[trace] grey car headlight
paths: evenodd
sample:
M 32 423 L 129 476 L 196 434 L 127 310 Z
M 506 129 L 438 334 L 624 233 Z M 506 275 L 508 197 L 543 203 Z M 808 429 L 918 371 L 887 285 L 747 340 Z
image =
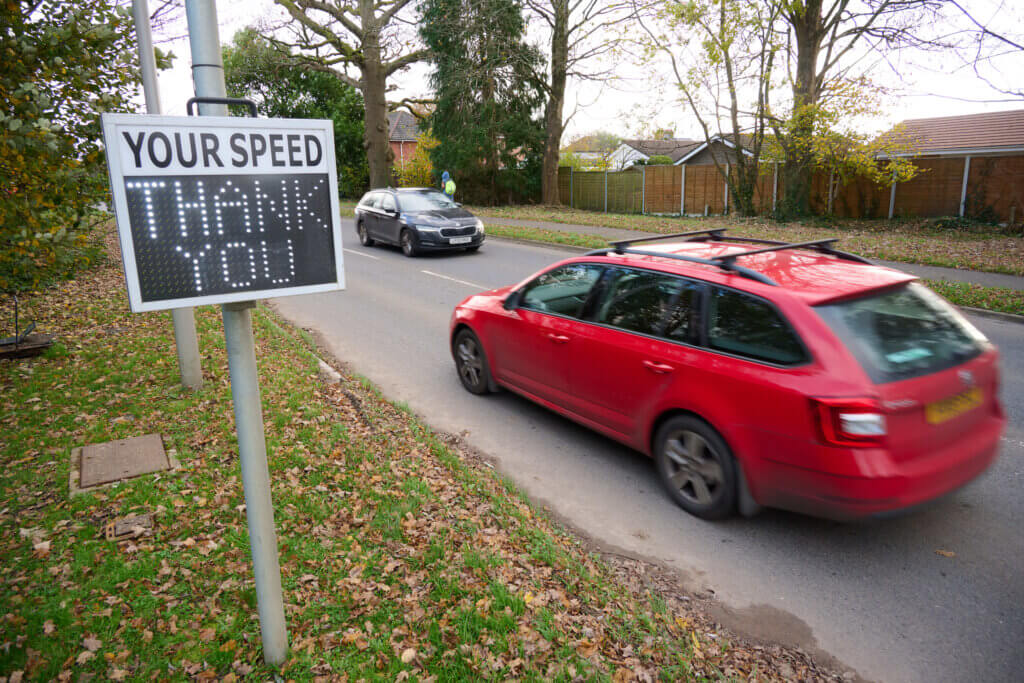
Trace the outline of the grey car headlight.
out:
M 485 234 L 485 228 L 484 224 L 481 219 L 477 218 L 475 221 L 475 226 L 477 231 L 481 234 Z

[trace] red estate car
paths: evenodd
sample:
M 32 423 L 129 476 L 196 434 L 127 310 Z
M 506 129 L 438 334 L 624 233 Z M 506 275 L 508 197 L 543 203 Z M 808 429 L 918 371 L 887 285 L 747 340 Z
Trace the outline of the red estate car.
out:
M 503 387 L 651 456 L 670 495 L 686 511 L 709 520 L 770 506 L 841 519 L 878 515 L 918 505 L 965 485 L 994 461 L 1005 420 L 998 398 L 997 350 L 948 303 L 909 275 L 834 249 L 835 239 L 791 244 L 726 236 L 718 229 L 623 242 L 560 262 L 518 284 L 469 297 L 456 307 L 451 322 L 451 347 L 460 379 L 467 390 L 480 394 Z M 640 249 L 635 244 L 672 239 Z

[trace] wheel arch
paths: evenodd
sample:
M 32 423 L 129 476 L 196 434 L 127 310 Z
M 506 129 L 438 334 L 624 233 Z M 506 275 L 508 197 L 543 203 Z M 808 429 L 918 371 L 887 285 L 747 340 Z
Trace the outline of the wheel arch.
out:
M 692 417 L 702 422 L 718 434 L 728 449 L 737 470 L 737 506 L 741 515 L 751 517 L 759 513 L 762 507 L 757 501 L 752 493 L 744 464 L 741 458 L 737 456 L 735 448 L 722 430 L 704 416 L 692 410 L 675 407 L 664 410 L 654 419 L 648 432 L 646 445 L 648 455 L 654 457 L 654 442 L 659 430 L 668 420 L 681 416 Z

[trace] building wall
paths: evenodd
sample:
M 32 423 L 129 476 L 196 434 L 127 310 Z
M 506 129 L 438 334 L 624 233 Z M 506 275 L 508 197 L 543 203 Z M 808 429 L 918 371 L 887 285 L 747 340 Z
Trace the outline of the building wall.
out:
M 417 145 L 417 141 L 390 141 L 391 149 L 394 155 L 394 165 L 397 169 L 405 166 L 415 153 Z
M 628 145 L 622 144 L 613 153 L 611 157 L 611 170 L 622 170 L 632 165 L 635 161 L 649 158 Z

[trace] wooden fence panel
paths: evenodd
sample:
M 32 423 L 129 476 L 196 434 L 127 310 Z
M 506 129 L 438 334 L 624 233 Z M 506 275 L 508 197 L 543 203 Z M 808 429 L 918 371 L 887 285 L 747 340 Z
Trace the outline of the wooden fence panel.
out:
M 917 177 L 907 182 L 898 184 L 896 190 L 894 216 L 916 216 L 929 217 L 958 215 L 962 185 L 964 161 L 962 157 L 950 159 L 937 159 L 919 160 L 914 163 L 922 170 Z
M 685 211 L 689 214 L 720 214 L 724 212 L 725 202 L 725 182 L 714 165 L 686 165 L 686 186 Z
M 647 213 L 660 213 L 677 214 L 680 210 L 681 175 L 681 167 L 668 165 L 646 166 L 645 177 L 645 207 Z
M 573 177 L 573 207 L 578 209 L 596 211 L 604 211 L 605 172 L 574 172 Z
M 563 205 L 568 206 L 570 202 L 570 190 L 572 179 L 572 171 L 571 167 L 559 167 L 558 172 L 558 188 L 559 202 Z
M 608 201 L 607 208 L 609 212 L 620 213 L 641 213 L 643 205 L 643 172 L 635 170 L 629 170 L 620 172 L 609 173 L 608 184 Z
M 968 216 L 991 219 L 1018 225 L 1024 218 L 1024 156 L 1012 156 L 1010 157 L 971 157 L 968 184 L 966 210 Z

